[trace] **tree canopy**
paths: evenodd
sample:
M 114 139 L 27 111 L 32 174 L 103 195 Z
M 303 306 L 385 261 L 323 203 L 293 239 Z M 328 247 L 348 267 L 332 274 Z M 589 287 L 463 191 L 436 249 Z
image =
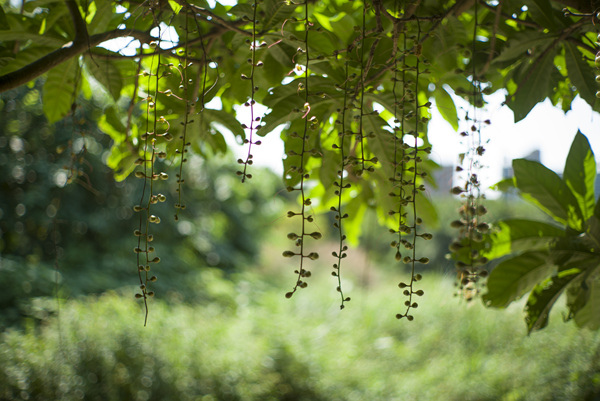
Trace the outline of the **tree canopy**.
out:
M 297 230 L 287 235 L 292 244 L 282 255 L 297 260 L 294 284 L 287 297 L 309 284 L 309 262 L 319 257 L 312 243 L 322 235 L 312 224 L 315 213 L 332 212 L 340 244 L 333 252 L 332 274 L 336 279 L 342 309 L 349 300 L 341 285 L 342 266 L 348 247 L 356 242 L 366 209 L 376 208 L 379 222 L 390 231 L 388 241 L 396 250 L 396 262 L 409 265 L 411 275 L 398 284 L 406 298 L 397 318 L 412 320 L 420 291 L 418 267 L 429 259 L 418 252 L 420 242 L 433 236 L 421 228 L 422 221 L 435 218 L 435 210 L 425 193 L 437 165 L 428 158 L 432 148 L 426 133 L 432 106 L 457 130 L 456 139 L 466 144 L 455 170 L 464 182 L 451 190 L 465 201 L 455 225 L 459 231 L 454 254 L 462 288 L 470 294 L 489 260 L 480 244 L 492 244 L 477 174 L 486 150 L 481 134 L 490 122 L 483 111 L 486 94 L 502 91 L 518 122 L 539 102 L 547 98 L 567 112 L 577 94 L 598 112 L 597 43 L 598 1 L 493 0 L 331 1 L 256 0 L 239 2 L 232 6 L 201 0 L 110 1 L 106 0 L 36 0 L 0 3 L 0 93 L 44 79 L 41 95 L 44 113 L 50 123 L 75 115 L 82 98 L 101 100 L 106 105 L 97 120 L 100 129 L 112 140 L 106 162 L 119 181 L 132 174 L 143 182 L 134 211 L 139 214 L 135 250 L 141 297 L 146 303 L 154 277 L 151 266 L 160 261 L 151 242 L 164 213 L 157 205 L 167 200 L 161 189 L 162 180 L 176 180 L 177 190 L 175 197 L 176 219 L 186 206 L 185 181 L 189 154 L 207 157 L 228 150 L 223 133 L 229 131 L 247 147 L 247 156 L 238 160 L 237 177 L 248 185 L 253 181 L 253 150 L 279 133 L 285 145 L 284 180 L 287 190 L 299 198 L 299 207 L 286 214 L 297 221 Z M 587 178 L 564 183 L 577 201 L 559 205 L 586 207 L 578 225 L 573 225 L 571 217 L 559 220 L 580 233 L 585 232 L 594 209 Z M 453 95 L 464 97 L 471 106 L 467 111 L 456 107 Z M 515 173 L 526 170 L 525 163 L 515 162 Z M 517 178 L 517 187 L 526 193 L 522 178 Z

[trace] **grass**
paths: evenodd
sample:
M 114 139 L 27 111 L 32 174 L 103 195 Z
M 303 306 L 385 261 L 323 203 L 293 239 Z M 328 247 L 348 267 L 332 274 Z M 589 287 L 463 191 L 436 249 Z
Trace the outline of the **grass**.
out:
M 352 300 L 342 312 L 327 266 L 320 266 L 308 289 L 287 300 L 283 296 L 287 287 L 267 283 L 257 275 L 243 274 L 233 281 L 223 281 L 215 271 L 205 271 L 200 279 L 216 301 L 202 304 L 186 304 L 156 300 L 152 304 L 148 328 L 143 326 L 143 313 L 129 294 L 108 293 L 102 296 L 69 301 L 62 306 L 60 315 L 23 331 L 9 330 L 0 336 L 0 399 L 61 400 L 464 400 L 581 400 L 600 391 L 600 338 L 596 333 L 577 329 L 573 324 L 562 324 L 557 312 L 546 330 L 527 337 L 519 305 L 503 311 L 485 309 L 479 302 L 467 304 L 454 298 L 452 279 L 429 273 L 422 282 L 425 291 L 413 322 L 397 321 L 394 317 L 404 299 L 395 285 L 382 285 L 397 280 L 385 275 L 368 288 L 347 285 Z

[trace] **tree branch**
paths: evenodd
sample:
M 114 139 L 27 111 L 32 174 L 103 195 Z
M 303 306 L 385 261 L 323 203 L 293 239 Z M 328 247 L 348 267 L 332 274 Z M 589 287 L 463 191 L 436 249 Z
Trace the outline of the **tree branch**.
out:
M 156 39 L 145 32 L 138 31 L 120 30 L 118 29 L 90 36 L 88 40 L 77 40 L 67 43 L 62 47 L 27 65 L 18 70 L 0 76 L 0 93 L 21 86 L 45 73 L 60 64 L 86 51 L 90 48 L 112 39 L 131 36 L 145 43 L 149 42 Z
M 544 29 L 538 24 L 534 22 L 513 17 L 511 14 L 501 13 L 501 16 L 506 20 L 510 20 L 518 24 L 536 29 L 540 31 Z M 497 6 L 493 6 L 489 5 L 486 1 L 479 1 L 479 5 L 480 5 L 494 12 L 497 10 Z
M 552 0 L 555 2 L 567 7 L 570 7 L 574 9 L 583 13 L 590 13 L 595 12 L 596 9 L 600 7 L 600 2 L 597 0 Z
M 212 22 L 227 29 L 241 34 L 247 36 L 252 37 L 252 33 L 246 31 L 242 29 L 237 27 L 233 22 L 227 21 L 219 16 L 206 9 L 196 5 L 188 3 L 184 0 L 175 0 L 176 3 L 189 10 L 196 14 L 200 14 L 210 18 L 210 22 Z
M 89 38 L 88 35 L 86 24 L 82 17 L 77 4 L 74 0 L 66 0 L 66 5 L 70 13 L 71 17 L 75 30 L 75 37 L 73 42 L 83 42 L 88 43 Z

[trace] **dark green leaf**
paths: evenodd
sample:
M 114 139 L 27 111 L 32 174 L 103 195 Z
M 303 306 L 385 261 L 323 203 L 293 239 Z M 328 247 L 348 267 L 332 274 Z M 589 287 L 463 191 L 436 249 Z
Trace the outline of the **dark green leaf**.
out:
M 577 287 L 578 293 L 572 305 L 570 305 L 570 310 L 574 315 L 574 320 L 578 327 L 585 327 L 592 330 L 598 330 L 600 327 L 600 303 L 600 283 L 599 278 L 595 277 L 581 283 L 581 285 Z M 574 284 L 569 290 L 569 291 L 576 286 Z
M 578 269 L 573 269 L 561 272 L 556 276 L 547 279 L 535 286 L 528 299 L 525 309 L 526 317 L 525 319 L 529 333 L 543 328 L 547 326 L 550 311 L 557 299 L 569 285 L 577 279 L 582 272 Z
M 16 41 L 14 40 L 25 41 L 30 40 L 34 42 L 36 46 L 44 46 L 53 47 L 57 48 L 65 44 L 65 39 L 47 33 L 43 35 L 38 34 L 33 32 L 25 31 L 7 30 L 9 31 L 0 31 L 0 42 L 9 41 Z
M 555 12 L 552 7 L 551 2 L 547 0 L 527 0 L 525 2 L 528 8 L 528 12 L 533 20 L 534 21 L 543 27 L 553 30 L 559 26 L 558 21 L 556 17 Z
M 530 51 L 541 45 L 548 43 L 548 35 L 541 32 L 527 32 L 529 33 L 520 36 L 508 42 L 508 46 L 503 50 L 499 56 L 494 59 L 494 62 L 504 62 L 508 61 L 513 62 L 523 58 Z
M 520 298 L 529 291 L 541 281 L 550 276 L 556 272 L 556 267 L 551 263 L 547 252 L 536 251 L 526 253 L 506 260 L 501 263 L 492 270 L 487 283 L 488 291 L 483 297 L 484 302 L 489 306 L 503 308 L 507 306 L 512 302 Z
M 586 226 L 587 226 L 586 235 L 589 241 L 590 246 L 589 247 L 592 252 L 600 252 L 600 220 L 595 214 L 588 219 Z
M 555 69 L 554 62 L 554 58 L 555 50 L 550 50 L 540 59 L 536 59 L 528 68 L 524 68 L 521 74 L 514 77 L 517 87 L 516 91 L 506 103 L 514 113 L 516 123 L 526 117 L 531 110 L 537 103 L 542 101 L 552 93 L 552 80 L 548 79 L 552 74 Z
M 517 188 L 522 192 L 523 196 L 530 200 L 547 213 L 555 220 L 562 224 L 566 224 L 570 227 L 579 231 L 582 229 L 583 219 L 577 200 L 567 185 L 556 173 L 539 163 L 524 159 L 515 159 L 513 165 Z
M 284 1 L 274 0 L 266 0 L 261 5 L 260 9 L 265 10 L 265 15 L 260 19 L 261 27 L 260 27 L 262 31 L 273 30 L 281 30 L 284 22 L 292 16 L 296 8 L 297 7 Z
M 12 62 L 3 65 L 0 71 L 3 74 L 15 71 L 33 62 L 46 55 L 53 50 L 53 48 L 45 47 L 31 46 L 17 53 Z
M 594 77 L 598 73 L 584 60 L 583 56 L 575 44 L 566 41 L 565 46 L 565 55 L 568 75 L 570 80 L 574 84 L 582 99 L 592 106 L 597 102 L 596 93 L 597 86 Z
M 254 10 L 252 6 L 249 4 L 241 3 L 239 3 L 235 5 L 229 10 L 229 13 L 239 18 L 245 17 L 249 18 L 251 23 L 254 14 Z
M 2 5 L 0 5 L 0 30 L 10 30 L 10 27 L 4 11 L 2 7 Z
M 584 135 L 578 132 L 571 146 L 566 162 L 564 170 L 563 179 L 576 197 L 584 219 L 590 218 L 593 214 L 595 203 L 594 188 L 595 180 L 597 176 L 595 157 L 588 140 Z

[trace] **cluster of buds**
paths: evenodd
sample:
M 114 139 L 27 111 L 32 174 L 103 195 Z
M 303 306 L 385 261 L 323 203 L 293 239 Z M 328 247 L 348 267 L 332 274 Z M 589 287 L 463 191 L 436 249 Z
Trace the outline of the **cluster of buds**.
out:
M 488 272 L 483 267 L 488 263 L 488 259 L 482 255 L 484 249 L 483 244 L 484 236 L 490 231 L 490 226 L 482 220 L 487 212 L 486 207 L 477 203 L 477 199 L 472 195 L 467 195 L 465 203 L 460 207 L 459 212 L 460 218 L 451 222 L 450 226 L 459 230 L 458 239 L 450 244 L 450 250 L 455 256 L 455 265 L 457 273 L 459 291 L 463 298 L 468 301 L 472 300 L 480 291 L 478 284 L 479 279 L 487 276 Z M 453 191 L 457 191 L 456 186 Z
M 252 174 L 247 172 L 249 166 L 253 164 L 252 145 L 261 146 L 261 140 L 254 140 L 254 135 L 257 130 L 261 128 L 261 116 L 255 116 L 255 95 L 259 88 L 255 83 L 255 75 L 256 69 L 264 66 L 263 61 L 257 60 L 257 50 L 266 48 L 267 43 L 263 41 L 258 44 L 257 37 L 257 13 L 259 2 L 255 0 L 252 6 L 252 39 L 247 39 L 246 43 L 249 47 L 251 55 L 246 61 L 251 66 L 249 75 L 244 73 L 240 76 L 242 80 L 246 80 L 250 82 L 251 91 L 249 100 L 244 103 L 245 107 L 249 108 L 250 114 L 250 120 L 249 124 L 242 124 L 242 128 L 248 132 L 247 138 L 244 139 L 244 144 L 248 146 L 248 153 L 245 160 L 240 158 L 237 161 L 243 168 L 235 173 L 241 177 L 242 183 L 252 178 Z M 250 16 L 245 16 L 247 21 Z

